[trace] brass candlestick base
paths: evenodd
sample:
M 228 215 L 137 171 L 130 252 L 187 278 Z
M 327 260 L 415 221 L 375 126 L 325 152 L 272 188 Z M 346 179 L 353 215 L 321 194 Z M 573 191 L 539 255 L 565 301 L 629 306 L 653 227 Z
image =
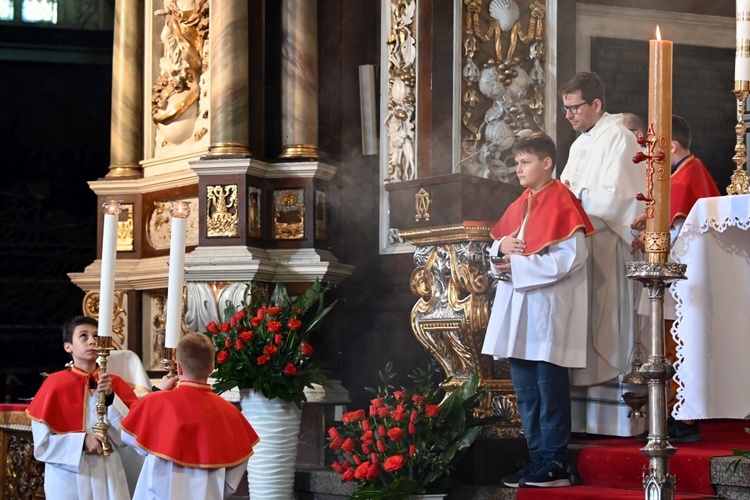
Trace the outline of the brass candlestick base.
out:
M 98 400 L 96 406 L 98 421 L 93 427 L 93 432 L 103 438 L 102 445 L 103 455 L 109 456 L 112 450 L 111 445 L 108 439 L 108 425 L 106 421 L 107 406 L 106 403 L 106 395 L 103 391 L 98 394 Z M 100 376 L 107 373 L 107 363 L 108 357 L 112 348 L 112 338 L 109 336 L 99 336 L 97 348 L 100 361 Z
M 750 185 L 746 171 L 743 167 L 747 161 L 745 140 L 746 128 L 744 120 L 746 105 L 746 100 L 748 96 L 748 85 L 750 82 L 735 82 L 735 90 L 733 91 L 737 98 L 737 123 L 735 127 L 735 132 L 737 139 L 733 160 L 737 167 L 731 177 L 731 183 L 727 188 L 727 194 L 731 195 L 742 194 L 750 194 Z
M 175 348 L 168 348 L 164 347 L 164 356 L 162 360 L 163 367 L 168 371 L 168 377 L 171 378 L 177 375 L 176 363 L 175 356 Z

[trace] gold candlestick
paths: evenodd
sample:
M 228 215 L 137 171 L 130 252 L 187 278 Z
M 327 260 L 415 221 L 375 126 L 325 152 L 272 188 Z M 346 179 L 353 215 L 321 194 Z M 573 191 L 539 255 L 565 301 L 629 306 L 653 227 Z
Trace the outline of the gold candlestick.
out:
M 737 99 L 737 122 L 735 130 L 737 141 L 733 158 L 736 168 L 731 177 L 731 182 L 727 189 L 727 194 L 731 195 L 742 194 L 750 194 L 750 184 L 748 180 L 747 173 L 743 166 L 747 163 L 745 142 L 746 128 L 744 121 L 744 117 L 746 108 L 746 102 L 750 88 L 750 81 L 736 81 L 734 93 Z
M 103 438 L 102 445 L 103 455 L 110 456 L 112 449 L 108 439 L 108 425 L 105 418 L 107 412 L 106 395 L 104 392 L 99 392 L 96 407 L 98 417 L 98 421 L 93 427 L 93 432 Z M 112 348 L 112 336 L 98 336 L 98 343 L 97 348 L 100 361 L 100 377 L 107 373 L 107 359 Z
M 165 347 L 163 352 L 164 354 L 162 361 L 163 366 L 168 372 L 168 377 L 171 378 L 177 375 L 176 367 L 175 352 L 175 348 L 169 348 Z

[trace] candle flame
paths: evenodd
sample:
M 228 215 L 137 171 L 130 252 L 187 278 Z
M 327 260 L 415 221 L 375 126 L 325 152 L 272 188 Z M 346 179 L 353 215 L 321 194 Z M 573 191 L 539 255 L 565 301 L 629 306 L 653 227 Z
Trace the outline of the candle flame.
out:
M 659 26 L 657 23 L 656 30 L 656 36 L 657 40 L 661 41 L 661 38 Z

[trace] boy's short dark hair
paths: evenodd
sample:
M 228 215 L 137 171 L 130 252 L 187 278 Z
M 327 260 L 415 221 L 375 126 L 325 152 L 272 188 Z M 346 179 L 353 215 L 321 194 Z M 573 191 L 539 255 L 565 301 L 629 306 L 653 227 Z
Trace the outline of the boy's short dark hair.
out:
M 600 99 L 602 106 L 602 110 L 606 109 L 605 102 L 605 90 L 604 85 L 600 78 L 596 73 L 590 72 L 580 72 L 566 82 L 561 85 L 558 92 L 560 96 L 570 95 L 580 90 L 582 99 L 588 103 L 592 102 L 596 99 Z
M 690 150 L 692 139 L 691 129 L 686 119 L 678 115 L 673 115 L 672 120 L 672 140 L 678 142 L 683 149 Z
M 191 375 L 202 379 L 208 377 L 213 370 L 213 365 L 215 352 L 213 343 L 205 334 L 199 333 L 188 333 L 181 338 L 176 348 L 176 360 L 182 367 L 184 371 Z
M 542 132 L 536 132 L 520 139 L 516 143 L 513 150 L 514 155 L 522 153 L 529 153 L 535 155 L 541 159 L 548 157 L 552 159 L 553 167 L 556 165 L 556 145 L 550 136 Z
M 98 327 L 98 321 L 91 317 L 81 315 L 75 316 L 68 320 L 62 327 L 63 342 L 72 343 L 74 330 L 81 325 L 86 324 Z

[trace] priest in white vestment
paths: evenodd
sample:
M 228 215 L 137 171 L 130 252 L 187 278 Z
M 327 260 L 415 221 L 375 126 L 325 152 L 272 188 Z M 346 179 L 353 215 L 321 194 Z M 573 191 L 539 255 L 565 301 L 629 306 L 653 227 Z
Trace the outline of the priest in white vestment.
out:
M 645 429 L 645 419 L 628 419 L 629 408 L 620 397 L 625 391 L 621 385 L 622 376 L 629 371 L 633 346 L 633 282 L 626 277 L 625 263 L 631 260 L 631 223 L 646 207 L 635 199 L 637 194 L 645 191 L 645 173 L 643 167 L 633 163 L 633 158 L 640 150 L 635 137 L 623 124 L 622 115 L 611 115 L 606 112 L 604 86 L 596 73 L 580 73 L 559 88 L 565 117 L 580 134 L 571 147 L 568 160 L 560 178 L 580 201 L 597 231 L 588 241 L 589 247 L 588 269 L 590 301 L 586 368 L 571 371 L 573 403 L 573 431 L 604 435 L 629 436 L 638 434 Z

